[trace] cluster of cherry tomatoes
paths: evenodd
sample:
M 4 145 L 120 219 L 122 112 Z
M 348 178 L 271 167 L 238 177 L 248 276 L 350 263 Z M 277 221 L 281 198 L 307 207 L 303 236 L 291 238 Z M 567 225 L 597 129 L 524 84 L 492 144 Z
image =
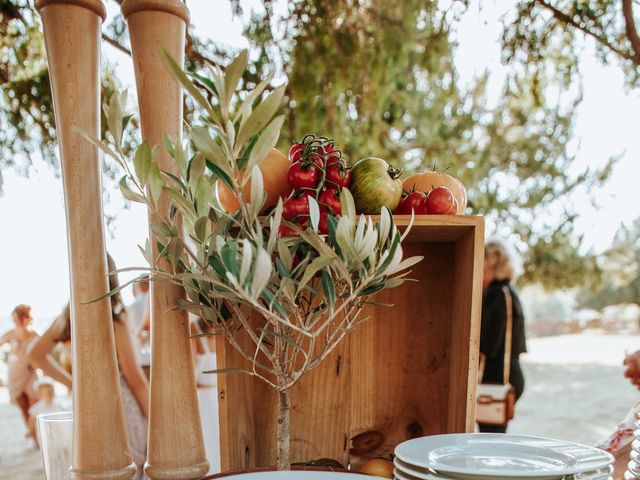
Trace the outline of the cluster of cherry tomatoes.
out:
M 348 188 L 350 184 L 350 171 L 339 149 L 335 147 L 334 141 L 322 136 L 308 135 L 301 142 L 293 145 L 289 152 L 289 159 L 292 163 L 288 171 L 287 178 L 292 191 L 290 195 L 283 204 L 283 215 L 284 219 L 301 227 L 306 227 L 310 219 L 308 196 L 312 196 L 320 206 L 319 233 L 328 234 L 328 215 L 341 215 L 341 208 L 340 193 L 343 188 Z M 296 236 L 296 231 L 289 226 L 283 224 L 280 228 L 280 236 Z
M 458 203 L 452 191 L 448 188 L 444 186 L 438 186 L 426 192 L 415 190 L 408 193 L 402 197 L 398 206 L 394 211 L 395 214 L 405 214 L 410 215 L 412 212 L 416 215 L 425 214 L 448 215 L 455 215 L 458 209 Z

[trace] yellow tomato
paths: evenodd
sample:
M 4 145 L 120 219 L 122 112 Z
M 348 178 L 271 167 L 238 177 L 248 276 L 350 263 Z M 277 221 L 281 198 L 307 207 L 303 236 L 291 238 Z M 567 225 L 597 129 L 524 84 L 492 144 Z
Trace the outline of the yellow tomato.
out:
M 392 462 L 388 460 L 377 458 L 368 460 L 360 469 L 359 472 L 378 477 L 390 479 L 393 479 L 393 474 L 394 466 Z

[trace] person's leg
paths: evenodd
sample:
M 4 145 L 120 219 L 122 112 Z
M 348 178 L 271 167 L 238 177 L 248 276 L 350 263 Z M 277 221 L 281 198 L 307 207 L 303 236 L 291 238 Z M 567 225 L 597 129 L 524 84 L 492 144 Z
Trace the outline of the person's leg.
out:
M 23 418 L 25 425 L 29 426 L 28 425 L 30 402 L 28 397 L 23 391 L 16 399 L 16 405 L 20 408 Z

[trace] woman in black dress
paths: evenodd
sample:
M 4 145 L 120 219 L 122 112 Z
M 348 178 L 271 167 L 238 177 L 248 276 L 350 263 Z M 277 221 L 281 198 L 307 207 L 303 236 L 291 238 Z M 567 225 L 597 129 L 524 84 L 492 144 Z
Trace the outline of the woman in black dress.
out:
M 503 384 L 504 366 L 505 336 L 507 321 L 507 304 L 503 287 L 508 288 L 512 298 L 512 317 L 513 321 L 511 363 L 509 381 L 516 391 L 516 400 L 523 394 L 525 382 L 519 361 L 520 354 L 526 352 L 524 317 L 519 298 L 511 283 L 514 279 L 514 270 L 512 261 L 504 245 L 496 241 L 489 241 L 485 246 L 483 285 L 483 297 L 480 348 L 480 353 L 485 356 L 485 365 L 482 383 Z M 479 431 L 484 432 L 493 432 L 502 433 L 506 432 L 506 426 L 479 424 Z

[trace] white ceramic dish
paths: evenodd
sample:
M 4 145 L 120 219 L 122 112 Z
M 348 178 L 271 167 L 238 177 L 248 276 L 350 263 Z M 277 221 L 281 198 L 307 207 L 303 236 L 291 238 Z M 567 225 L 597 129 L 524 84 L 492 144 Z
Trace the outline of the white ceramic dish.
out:
M 396 470 L 402 476 L 407 477 L 411 480 L 431 480 L 444 479 L 445 477 L 427 469 L 414 466 L 401 461 L 396 457 L 393 462 Z M 565 480 L 571 479 L 576 480 L 609 480 L 610 476 L 613 471 L 613 467 L 608 467 L 601 470 L 562 477 Z
M 558 480 L 564 476 L 601 470 L 613 463 L 613 456 L 596 448 L 565 441 L 519 435 L 497 434 L 450 434 L 423 437 L 403 442 L 395 448 L 396 457 L 407 464 L 422 468 L 431 469 L 447 477 L 468 480 L 517 480 L 521 479 Z

